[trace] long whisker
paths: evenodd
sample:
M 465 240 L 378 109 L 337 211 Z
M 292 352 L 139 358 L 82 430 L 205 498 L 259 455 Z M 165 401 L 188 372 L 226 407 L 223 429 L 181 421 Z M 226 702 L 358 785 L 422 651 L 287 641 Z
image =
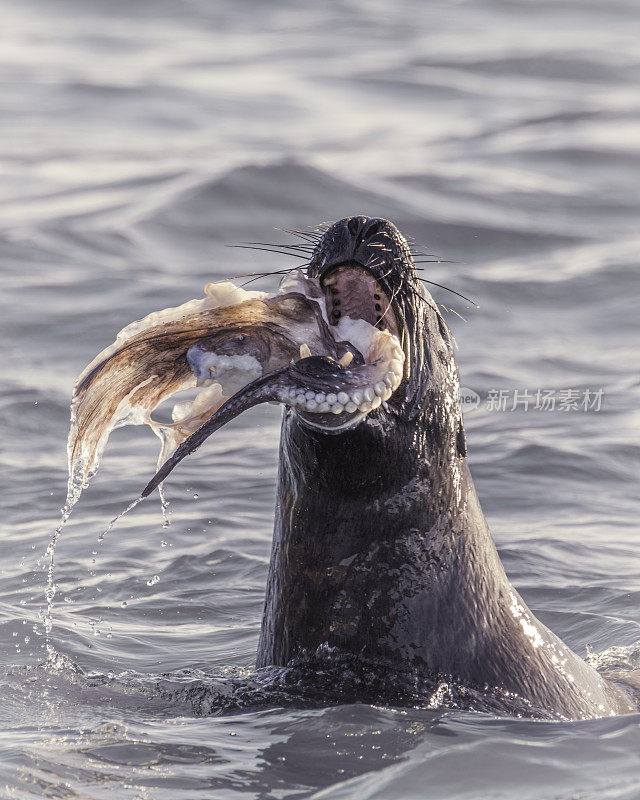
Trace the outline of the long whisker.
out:
M 387 307 L 384 312 L 380 317 L 376 324 L 379 324 L 386 315 L 391 307 L 392 303 L 394 299 L 401 287 L 400 284 L 392 293 L 388 303 Z
M 280 270 L 274 270 L 262 272 L 257 272 L 238 275 L 228 277 L 226 280 L 232 280 L 248 278 L 259 277 L 267 277 L 270 275 L 287 274 L 293 270 L 305 268 L 298 266 L 294 266 L 289 268 L 284 268 Z
M 260 279 L 266 277 L 270 275 L 289 274 L 294 271 L 301 270 L 305 268 L 304 266 L 296 266 L 289 269 L 283 270 L 275 271 L 268 273 L 257 274 L 249 280 L 240 285 L 243 287 Z
M 383 280 L 389 276 L 392 272 L 393 271 L 393 267 L 391 267 L 387 272 L 377 278 L 378 281 Z
M 449 263 L 458 264 L 462 262 L 448 259 L 434 258 L 432 259 L 414 259 L 414 264 L 433 263 Z
M 458 312 L 455 309 L 451 308 L 440 302 L 437 302 L 437 305 L 443 309 L 444 309 L 449 312 L 454 314 L 457 316 L 466 323 L 469 321 Z
M 240 246 L 245 245 L 254 245 L 278 248 L 301 250 L 307 252 L 311 252 L 315 247 L 311 244 L 292 244 L 276 243 L 258 242 L 251 241 L 247 242 L 243 242 L 239 243 Z
M 415 298 L 423 302 L 432 307 L 428 302 L 427 299 L 416 290 L 405 277 L 403 277 L 401 286 L 409 291 L 413 294 Z M 434 300 L 434 305 L 433 307 L 437 306 Z
M 373 269 L 373 268 L 381 265 L 385 261 L 381 257 L 376 254 L 372 254 L 367 261 L 365 265 L 366 268 Z
M 476 308 L 479 308 L 479 306 L 475 301 L 459 292 L 441 284 L 417 276 L 421 282 L 433 285 L 443 289 L 455 295 L 456 295 L 470 303 L 470 304 Z
M 288 255 L 288 256 L 300 258 L 306 261 L 308 260 L 307 254 L 305 255 L 293 252 L 283 252 L 279 250 L 263 247 L 259 247 L 247 245 L 242 245 L 238 244 L 236 245 L 227 245 L 227 247 L 234 248 L 256 250 L 268 252 L 272 252 L 276 253 L 280 255 Z
M 293 235 L 316 244 L 318 243 L 321 237 L 320 233 L 301 231 L 292 229 L 276 227 L 275 230 L 279 230 L 279 231 Z

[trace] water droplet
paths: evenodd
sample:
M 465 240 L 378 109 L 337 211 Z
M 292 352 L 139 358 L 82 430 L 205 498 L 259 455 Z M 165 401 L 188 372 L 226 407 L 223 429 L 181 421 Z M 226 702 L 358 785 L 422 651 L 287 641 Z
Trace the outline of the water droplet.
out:
M 127 601 L 122 601 L 121 604 L 121 608 L 126 608 L 128 605 Z
M 152 586 L 158 583 L 160 579 L 158 575 L 155 575 L 146 582 L 147 586 Z
M 45 552 L 45 557 L 48 561 L 47 568 L 47 584 L 45 588 L 46 611 L 43 617 L 45 634 L 47 641 L 47 648 L 51 656 L 53 650 L 49 640 L 53 625 L 52 613 L 55 594 L 57 588 L 54 582 L 54 558 L 56 545 L 63 528 L 67 522 L 72 510 L 82 491 L 82 483 L 78 483 L 73 474 L 69 478 L 66 503 L 61 512 L 61 519 L 50 540 Z
M 169 504 L 164 493 L 164 488 L 162 482 L 158 487 L 159 494 L 161 503 L 162 523 L 162 527 L 165 528 L 170 525 L 170 521 L 168 518 L 168 508 Z
M 119 520 L 127 514 L 137 506 L 143 499 L 142 497 L 138 497 L 138 498 L 130 503 L 129 506 L 114 518 L 111 521 L 107 527 L 98 537 L 99 544 L 103 541 L 106 535 L 112 530 Z

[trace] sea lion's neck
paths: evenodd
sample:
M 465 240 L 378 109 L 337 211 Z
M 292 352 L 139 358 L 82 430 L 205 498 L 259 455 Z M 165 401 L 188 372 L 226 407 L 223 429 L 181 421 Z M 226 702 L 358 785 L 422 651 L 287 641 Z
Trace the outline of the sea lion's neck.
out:
M 467 473 L 463 463 L 444 442 L 443 431 L 426 433 L 426 425 L 385 415 L 379 420 L 369 419 L 353 430 L 335 437 L 308 429 L 292 413 L 283 421 L 274 542 L 259 658 L 261 663 L 284 664 L 303 650 L 311 652 L 324 643 L 388 663 L 417 665 L 431 671 L 443 671 L 447 659 L 437 645 L 448 628 L 449 609 L 439 607 L 446 597 L 459 594 L 458 579 L 465 587 L 484 584 L 478 559 L 461 559 L 465 547 L 477 548 L 480 541 L 490 553 L 492 545 L 485 526 L 461 526 L 458 510 L 463 504 L 462 479 Z
M 538 706 L 573 718 L 585 714 L 584 685 L 588 683 L 590 714 L 619 710 L 608 684 L 532 616 L 508 581 L 481 510 L 465 460 L 458 457 L 447 436 L 435 435 L 427 420 L 407 422 L 401 417 L 368 420 L 352 431 L 334 437 L 308 429 L 291 413 L 283 421 L 275 531 L 257 666 L 286 663 L 325 644 L 371 662 L 453 679 L 467 686 L 495 686 L 515 693 Z

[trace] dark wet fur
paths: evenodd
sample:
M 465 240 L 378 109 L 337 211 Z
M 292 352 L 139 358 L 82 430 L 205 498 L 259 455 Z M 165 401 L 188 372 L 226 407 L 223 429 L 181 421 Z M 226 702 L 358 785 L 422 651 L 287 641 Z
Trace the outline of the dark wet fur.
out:
M 405 379 L 390 400 L 355 428 L 334 437 L 308 428 L 295 413 L 286 414 L 282 425 L 278 493 L 274 539 L 257 665 L 285 665 L 324 644 L 368 663 L 393 663 L 398 671 L 412 671 L 484 694 L 490 686 L 500 687 L 503 713 L 513 713 L 508 698 L 519 697 L 547 714 L 576 718 L 633 710 L 631 695 L 604 680 L 537 620 L 509 584 L 484 518 L 464 457 L 466 445 L 458 397 L 459 380 L 449 331 L 432 299 L 421 286 L 408 246 L 394 226 L 384 220 L 353 216 L 337 223 L 324 233 L 311 258 L 309 274 L 321 278 L 341 265 L 358 264 L 371 272 L 391 299 L 398 324 L 405 332 Z

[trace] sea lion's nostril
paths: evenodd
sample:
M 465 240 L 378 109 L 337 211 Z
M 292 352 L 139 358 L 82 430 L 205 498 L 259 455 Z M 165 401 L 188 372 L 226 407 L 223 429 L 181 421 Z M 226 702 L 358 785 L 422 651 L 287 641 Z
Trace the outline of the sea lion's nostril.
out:
M 380 231 L 383 225 L 382 221 L 373 221 L 369 226 L 365 232 L 365 239 L 370 239 L 377 235 Z
M 353 217 L 347 222 L 347 227 L 352 236 L 355 237 L 357 236 L 360 230 L 361 226 L 361 218 L 357 217 Z

